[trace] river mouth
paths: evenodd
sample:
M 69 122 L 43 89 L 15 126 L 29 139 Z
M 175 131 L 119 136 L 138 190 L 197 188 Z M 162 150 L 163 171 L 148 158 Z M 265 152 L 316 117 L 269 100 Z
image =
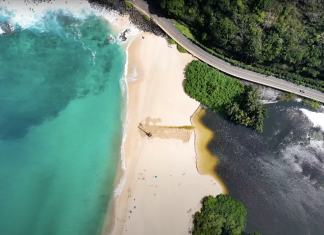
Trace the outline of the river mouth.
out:
M 306 117 L 300 109 L 306 109 L 302 104 L 295 102 L 280 102 L 267 105 L 269 109 L 268 117 L 264 122 L 264 132 L 260 134 L 250 129 L 231 123 L 223 117 L 208 110 L 202 119 L 202 123 L 208 128 L 214 132 L 215 136 L 208 146 L 209 151 L 220 160 L 216 170 L 221 179 L 226 186 L 230 195 L 244 203 L 248 211 L 246 232 L 259 232 L 264 235 L 271 234 L 303 235 L 308 234 L 323 234 L 324 212 L 324 153 L 323 130 L 317 127 Z

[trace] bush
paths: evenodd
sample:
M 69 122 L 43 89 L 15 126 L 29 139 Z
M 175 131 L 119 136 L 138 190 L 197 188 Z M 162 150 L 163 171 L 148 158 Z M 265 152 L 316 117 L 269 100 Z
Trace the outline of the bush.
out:
M 131 8 L 132 8 L 133 5 L 131 3 L 127 2 L 125 3 L 126 5 L 126 7 Z
M 227 113 L 231 120 L 239 124 L 251 127 L 255 130 L 259 132 L 263 132 L 263 120 L 267 115 L 267 107 L 260 102 L 260 97 L 259 95 L 260 91 L 256 87 L 249 85 L 250 86 L 245 86 L 245 90 L 240 97 L 240 101 L 231 103 L 227 107 Z
M 177 43 L 177 48 L 180 53 L 187 53 L 187 52 L 183 47 L 178 44 Z
M 307 98 L 302 98 L 302 103 L 307 106 L 316 110 L 318 110 L 322 104 L 323 103 L 321 103 L 318 101 Z
M 231 120 L 239 124 L 251 127 L 257 131 L 262 132 L 263 120 L 267 114 L 267 109 L 265 105 L 260 102 L 259 90 L 252 86 L 245 86 L 240 82 L 235 79 L 233 79 L 217 70 L 199 61 L 193 61 L 188 66 L 185 73 L 187 78 L 184 82 L 184 88 L 186 93 L 192 98 L 196 100 L 213 111 L 227 114 Z
M 184 81 L 184 85 L 185 91 L 190 97 L 195 99 L 200 102 L 205 106 L 211 109 L 212 111 L 227 114 L 226 106 L 236 101 L 238 96 L 242 94 L 244 90 L 244 85 L 240 82 L 227 76 L 216 69 L 210 67 L 206 64 L 199 61 L 192 61 L 187 67 L 185 72 L 186 76 L 186 80 Z
M 150 21 L 150 17 L 146 15 L 144 15 L 144 18 L 148 21 Z
M 172 39 L 170 37 L 169 42 L 171 44 L 176 44 L 176 42 Z
M 200 211 L 196 212 L 194 216 L 194 224 L 193 235 L 207 235 L 211 234 L 216 235 L 241 235 L 243 230 L 244 230 L 247 212 L 244 206 L 240 201 L 233 199 L 228 195 L 222 195 L 222 194 L 215 197 L 211 196 L 205 197 L 203 201 L 203 205 Z
M 280 99 L 280 101 L 290 101 L 296 98 L 296 95 L 293 93 L 289 93 L 285 92 Z

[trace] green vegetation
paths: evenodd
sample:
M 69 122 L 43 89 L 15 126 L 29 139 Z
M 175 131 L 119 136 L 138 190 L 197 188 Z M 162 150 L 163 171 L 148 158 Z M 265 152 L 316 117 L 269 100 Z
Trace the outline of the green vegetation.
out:
M 285 0 L 220 0 L 216 1 L 204 0 L 149 0 L 154 2 L 169 15 L 177 20 L 176 25 L 180 32 L 205 49 L 219 57 L 239 66 L 262 73 L 276 76 L 289 81 L 324 91 L 324 35 L 323 31 L 324 25 L 324 1 L 304 0 L 297 1 Z
M 169 42 L 171 44 L 176 44 L 176 42 L 172 39 L 170 37 Z
M 322 104 L 322 103 L 319 102 L 312 99 L 306 98 L 302 98 L 302 103 L 307 106 L 316 110 L 318 110 Z
M 188 38 L 194 40 L 194 36 L 191 33 L 188 27 L 183 24 L 179 23 L 180 22 L 175 21 L 175 27 L 183 34 Z
M 296 95 L 293 93 L 289 93 L 285 92 L 280 99 L 280 101 L 290 101 L 296 98 Z
M 227 114 L 231 120 L 242 125 L 248 126 L 259 132 L 263 132 L 263 120 L 267 115 L 267 107 L 260 102 L 259 90 L 253 86 L 246 86 L 244 91 L 241 95 L 240 100 L 232 103 L 227 106 Z
M 200 211 L 196 212 L 194 216 L 194 224 L 193 235 L 240 235 L 247 234 L 242 231 L 244 230 L 247 212 L 244 206 L 240 201 L 233 199 L 228 195 L 219 195 L 215 197 L 210 196 L 203 198 L 203 205 Z M 255 235 L 261 235 L 258 233 L 252 233 Z
M 311 99 L 307 98 L 306 98 L 302 98 L 302 103 L 307 106 L 316 110 L 318 110 L 322 104 L 321 102 Z M 280 101 L 290 101 L 296 98 L 296 95 L 293 93 L 284 93 L 280 99 Z
M 126 7 L 131 8 L 134 6 L 130 3 L 128 2 L 124 3 L 126 4 Z
M 244 85 L 238 81 L 227 76 L 216 69 L 211 68 L 206 64 L 199 61 L 192 61 L 187 67 L 185 73 L 187 78 L 184 83 L 185 92 L 192 98 L 200 102 L 205 106 L 209 108 L 215 112 L 226 113 L 227 111 L 226 107 L 239 97 L 243 93 L 244 89 Z
M 177 48 L 180 53 L 187 53 L 187 52 L 181 45 L 177 44 Z
M 259 90 L 252 86 L 245 86 L 240 82 L 220 72 L 216 69 L 210 67 L 206 64 L 197 61 L 193 61 L 188 66 L 185 73 L 187 78 L 184 83 L 185 92 L 192 98 L 198 101 L 215 112 L 227 114 L 231 120 L 239 124 L 251 127 L 257 131 L 262 132 L 263 120 L 267 114 L 267 109 L 265 105 L 260 102 Z
M 144 18 L 148 21 L 150 21 L 150 17 L 146 15 L 144 15 Z

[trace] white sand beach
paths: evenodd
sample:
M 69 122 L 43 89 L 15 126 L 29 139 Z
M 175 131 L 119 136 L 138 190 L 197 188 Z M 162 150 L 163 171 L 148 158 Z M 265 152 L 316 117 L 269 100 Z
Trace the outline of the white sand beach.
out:
M 200 207 L 200 201 L 204 196 L 221 194 L 223 190 L 221 186 L 211 175 L 200 175 L 196 168 L 195 133 L 189 127 L 175 128 L 182 126 L 191 126 L 191 117 L 198 108 L 199 103 L 187 96 L 183 90 L 184 70 L 187 64 L 194 59 L 191 55 L 178 53 L 175 45 L 170 49 L 166 39 L 145 33 L 138 36 L 129 47 L 128 85 L 129 91 L 129 117 L 127 138 L 124 146 L 126 166 L 126 181 L 122 193 L 118 199 L 115 216 L 114 235 L 125 234 L 147 235 L 170 234 L 188 234 L 192 226 L 192 216 Z M 141 123 L 142 130 L 152 133 L 152 137 L 147 137 L 143 131 L 138 128 Z

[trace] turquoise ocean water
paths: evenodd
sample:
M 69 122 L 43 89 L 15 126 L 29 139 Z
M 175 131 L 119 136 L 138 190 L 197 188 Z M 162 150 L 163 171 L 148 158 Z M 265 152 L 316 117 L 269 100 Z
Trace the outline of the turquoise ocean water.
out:
M 120 167 L 120 152 L 122 141 L 122 111 L 125 104 L 121 89 L 126 57 L 124 49 L 113 40 L 109 40 L 110 35 L 117 36 L 106 20 L 88 12 L 81 17 L 76 17 L 70 11 L 56 10 L 49 10 L 26 25 L 14 24 L 15 12 L 0 8 L 0 19 L 2 30 L 0 37 L 0 235 L 90 235 L 99 234 L 109 202 L 113 195 L 116 173 Z M 16 28 L 14 34 L 3 33 L 8 21 Z

